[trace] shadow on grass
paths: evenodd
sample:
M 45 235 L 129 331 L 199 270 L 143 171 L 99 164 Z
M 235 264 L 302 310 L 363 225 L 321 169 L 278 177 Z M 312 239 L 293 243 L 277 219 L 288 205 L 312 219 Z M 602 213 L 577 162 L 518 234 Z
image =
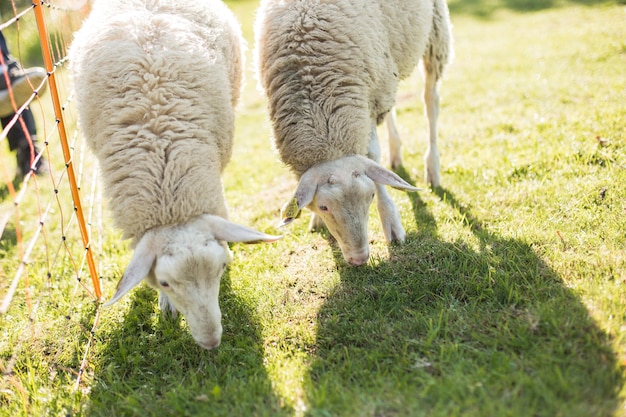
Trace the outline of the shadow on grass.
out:
M 479 17 L 488 18 L 497 11 L 502 9 L 506 9 L 518 12 L 530 12 L 576 4 L 580 5 L 593 6 L 601 4 L 611 4 L 615 2 L 604 0 L 448 0 L 449 11 L 453 15 L 471 15 Z M 621 0 L 622 5 L 625 0 Z
M 211 352 L 197 346 L 187 328 L 180 325 L 183 319 L 163 319 L 156 310 L 157 292 L 145 286 L 135 291 L 132 304 L 124 320 L 110 326 L 112 330 L 98 334 L 103 351 L 97 352 L 95 378 L 85 415 L 119 416 L 126 415 L 158 416 L 205 415 L 217 416 L 256 415 L 285 415 L 274 394 L 263 364 L 263 348 L 259 325 L 252 314 L 255 310 L 232 292 L 228 272 L 222 278 L 220 298 L 224 329 L 221 346 Z
M 311 416 L 338 415 L 412 416 L 453 415 L 611 416 L 619 403 L 617 396 L 623 382 L 616 358 L 610 347 L 610 338 L 598 327 L 580 300 L 528 243 L 501 237 L 492 232 L 447 190 L 439 189 L 434 193 L 463 219 L 468 236 L 455 242 L 440 239 L 434 217 L 417 193 L 409 193 L 419 232 L 409 235 L 405 245 L 392 245 L 390 258 L 359 268 L 348 268 L 336 252 L 341 282 L 319 311 L 316 354 L 312 360 L 306 389 Z M 408 180 L 406 172 L 399 173 Z

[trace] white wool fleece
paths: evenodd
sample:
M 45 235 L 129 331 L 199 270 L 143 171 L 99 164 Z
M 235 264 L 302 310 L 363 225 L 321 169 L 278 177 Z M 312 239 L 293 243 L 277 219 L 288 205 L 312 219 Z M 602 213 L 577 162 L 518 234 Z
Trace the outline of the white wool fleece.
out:
M 256 23 L 256 63 L 260 85 L 268 97 L 270 116 L 273 124 L 275 144 L 283 161 L 299 176 L 316 164 L 350 155 L 367 155 L 372 119 L 380 123 L 393 106 L 399 81 L 409 76 L 421 58 L 431 53 L 449 54 L 447 41 L 428 51 L 427 46 L 433 44 L 431 36 L 451 37 L 450 32 L 432 35 L 440 28 L 447 30 L 448 13 L 446 3 L 438 0 L 339 0 L 331 1 L 309 0 L 262 0 Z
M 69 54 L 81 128 L 91 148 L 99 159 L 106 192 L 116 225 L 124 231 L 124 238 L 133 238 L 133 245 L 152 227 L 181 223 L 205 213 L 228 217 L 220 175 L 231 156 L 234 131 L 234 109 L 240 94 L 242 79 L 243 55 L 240 28 L 233 15 L 220 0 L 207 0 L 192 2 L 165 0 L 98 0 L 90 16 L 76 35 Z

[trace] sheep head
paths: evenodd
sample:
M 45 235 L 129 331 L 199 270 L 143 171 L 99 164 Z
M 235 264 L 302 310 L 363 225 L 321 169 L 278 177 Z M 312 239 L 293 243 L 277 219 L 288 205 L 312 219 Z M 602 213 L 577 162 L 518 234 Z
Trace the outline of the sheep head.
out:
M 118 284 L 115 294 L 106 305 L 116 302 L 145 278 L 149 285 L 160 291 L 160 304 L 162 310 L 179 311 L 186 317 L 191 333 L 197 343 L 204 348 L 211 349 L 220 345 L 222 332 L 221 313 L 218 300 L 221 277 L 231 258 L 226 242 L 243 242 L 248 243 L 271 242 L 278 240 L 281 236 L 272 236 L 212 215 L 201 215 L 184 224 L 160 227 L 147 231 L 136 245 L 131 261 Z
M 283 207 L 281 227 L 298 217 L 302 208 L 307 207 L 322 220 L 339 245 L 345 260 L 355 266 L 365 264 L 369 258 L 368 228 L 367 228 L 369 208 L 376 193 L 376 184 L 389 186 L 408 191 L 417 191 L 418 189 L 405 182 L 402 178 L 373 161 L 363 156 L 353 155 L 315 165 L 302 175 L 292 200 Z

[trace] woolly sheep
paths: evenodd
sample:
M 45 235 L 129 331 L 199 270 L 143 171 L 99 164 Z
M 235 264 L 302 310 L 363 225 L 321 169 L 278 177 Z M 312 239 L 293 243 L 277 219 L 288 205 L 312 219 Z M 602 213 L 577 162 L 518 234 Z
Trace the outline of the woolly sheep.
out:
M 227 242 L 271 242 L 278 238 L 228 221 L 221 174 L 231 155 L 234 127 L 234 109 L 239 97 L 242 78 L 243 46 L 238 22 L 220 0 L 204 0 L 192 3 L 182 0 L 99 0 L 75 37 L 70 49 L 70 59 L 80 125 L 87 142 L 99 161 L 105 191 L 116 224 L 132 242 L 134 253 L 109 304 L 118 300 L 145 278 L 148 284 L 160 292 L 159 303 L 163 313 L 180 311 L 186 318 L 195 342 L 207 349 L 217 347 L 221 340 L 222 328 L 218 297 L 221 276 L 230 258 Z
M 396 133 L 392 109 L 399 81 L 410 75 L 422 58 L 425 76 L 425 100 L 430 132 L 429 146 L 425 156 L 427 181 L 434 187 L 440 184 L 436 123 L 439 103 L 438 84 L 452 51 L 448 9 L 445 0 L 337 0 L 330 2 L 315 0 L 262 0 L 255 25 L 257 71 L 260 86 L 266 94 L 276 147 L 282 160 L 300 179 L 292 200 L 283 207 L 283 225 L 289 223 L 307 206 L 313 213 L 310 229 L 326 225 L 339 244 L 345 259 L 352 265 L 365 264 L 369 257 L 367 222 L 369 207 L 375 195 L 386 241 L 405 241 L 405 234 L 398 211 L 384 185 L 410 191 L 418 190 L 379 164 L 380 152 L 376 128 L 386 117 L 390 132 Z M 393 168 L 402 164 L 399 137 L 395 134 L 390 139 L 390 158 Z

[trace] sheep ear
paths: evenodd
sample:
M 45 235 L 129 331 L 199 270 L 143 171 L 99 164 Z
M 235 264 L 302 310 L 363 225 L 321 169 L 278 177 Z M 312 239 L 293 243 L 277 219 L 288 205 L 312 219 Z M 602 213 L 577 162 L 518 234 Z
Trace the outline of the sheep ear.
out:
M 287 225 L 300 216 L 302 208 L 306 207 L 313 199 L 314 196 L 317 189 L 318 182 L 310 169 L 302 175 L 301 179 L 292 199 L 283 206 L 281 210 L 281 221 L 278 226 L 279 227 Z
M 140 240 L 135 249 L 130 262 L 117 286 L 116 292 L 113 296 L 104 306 L 108 306 L 116 302 L 144 279 L 149 273 L 156 259 L 156 252 L 153 248 L 153 234 L 148 232 Z
M 419 191 L 422 189 L 412 186 L 396 174 L 373 161 L 366 158 L 362 158 L 366 161 L 365 174 L 376 183 L 390 186 L 397 189 L 407 191 Z
M 279 223 L 278 227 L 284 226 L 290 223 L 294 220 L 300 217 L 301 211 L 300 207 L 299 207 L 297 198 L 295 196 L 281 208 L 281 223 Z
M 248 227 L 231 222 L 218 216 L 210 215 L 204 215 L 206 221 L 207 221 L 216 240 L 231 242 L 257 243 L 264 242 L 269 243 L 274 242 L 282 238 L 282 236 L 269 235 Z

